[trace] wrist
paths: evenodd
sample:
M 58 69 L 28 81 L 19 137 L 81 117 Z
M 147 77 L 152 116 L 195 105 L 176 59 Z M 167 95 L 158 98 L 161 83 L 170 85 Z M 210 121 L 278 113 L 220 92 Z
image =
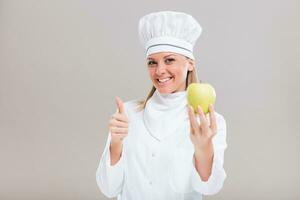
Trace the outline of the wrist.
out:
M 211 141 L 209 144 L 208 144 L 204 147 L 196 147 L 195 145 L 195 157 L 199 158 L 200 157 L 213 157 L 214 152 L 213 147 L 213 145 Z
M 118 139 L 116 140 L 112 139 L 110 142 L 110 145 L 115 147 L 119 147 L 122 146 L 122 142 L 123 144 L 122 140 Z
M 118 152 L 122 151 L 122 142 L 115 141 L 111 141 L 110 144 L 110 148 L 113 153 L 120 153 Z
M 110 149 L 111 165 L 115 165 L 120 159 L 122 155 L 122 142 L 115 142 L 111 141 L 109 149 Z

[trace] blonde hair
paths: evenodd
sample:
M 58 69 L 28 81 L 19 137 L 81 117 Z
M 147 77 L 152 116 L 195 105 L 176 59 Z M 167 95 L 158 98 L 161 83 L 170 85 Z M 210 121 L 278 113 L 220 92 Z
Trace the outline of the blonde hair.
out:
M 194 69 L 192 71 L 188 71 L 187 74 L 186 82 L 186 86 L 185 90 L 186 90 L 188 86 L 192 83 L 198 83 L 202 81 L 200 80 L 199 82 L 198 78 L 194 60 L 187 57 L 186 57 L 189 62 L 194 66 Z M 141 100 L 137 102 L 137 111 L 142 111 L 145 107 L 147 102 L 152 96 L 156 90 L 156 89 L 153 85 L 145 100 Z

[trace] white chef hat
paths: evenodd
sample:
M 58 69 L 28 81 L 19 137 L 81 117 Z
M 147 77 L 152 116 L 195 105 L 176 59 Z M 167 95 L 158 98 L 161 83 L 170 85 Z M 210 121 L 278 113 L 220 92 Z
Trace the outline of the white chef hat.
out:
M 181 54 L 186 56 L 192 59 L 195 59 L 193 55 L 193 48 L 199 36 L 201 35 L 202 29 L 199 23 L 190 15 L 182 12 L 168 11 L 161 11 L 148 14 L 144 16 L 140 19 L 138 28 L 140 41 L 145 48 L 146 52 L 146 57 L 151 54 L 161 52 L 172 52 Z

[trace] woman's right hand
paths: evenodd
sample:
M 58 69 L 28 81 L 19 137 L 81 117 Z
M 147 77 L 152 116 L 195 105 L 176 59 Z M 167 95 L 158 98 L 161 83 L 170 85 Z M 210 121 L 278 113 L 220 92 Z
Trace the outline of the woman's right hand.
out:
M 128 127 L 129 121 L 127 116 L 125 112 L 125 108 L 123 103 L 121 99 L 118 97 L 116 97 L 116 104 L 118 109 L 117 109 L 116 113 L 113 114 L 109 122 L 109 128 L 111 135 L 111 144 L 121 145 L 124 138 L 127 136 L 128 132 Z

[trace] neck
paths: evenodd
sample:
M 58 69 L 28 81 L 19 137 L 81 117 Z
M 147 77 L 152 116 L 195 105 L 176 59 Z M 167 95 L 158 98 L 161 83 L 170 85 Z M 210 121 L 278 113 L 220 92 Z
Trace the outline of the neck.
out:
M 187 103 L 186 93 L 185 89 L 184 91 L 179 91 L 172 93 L 160 93 L 160 92 L 156 90 L 153 95 L 152 102 L 157 105 L 162 109 L 168 109 L 175 108 L 186 103 Z

